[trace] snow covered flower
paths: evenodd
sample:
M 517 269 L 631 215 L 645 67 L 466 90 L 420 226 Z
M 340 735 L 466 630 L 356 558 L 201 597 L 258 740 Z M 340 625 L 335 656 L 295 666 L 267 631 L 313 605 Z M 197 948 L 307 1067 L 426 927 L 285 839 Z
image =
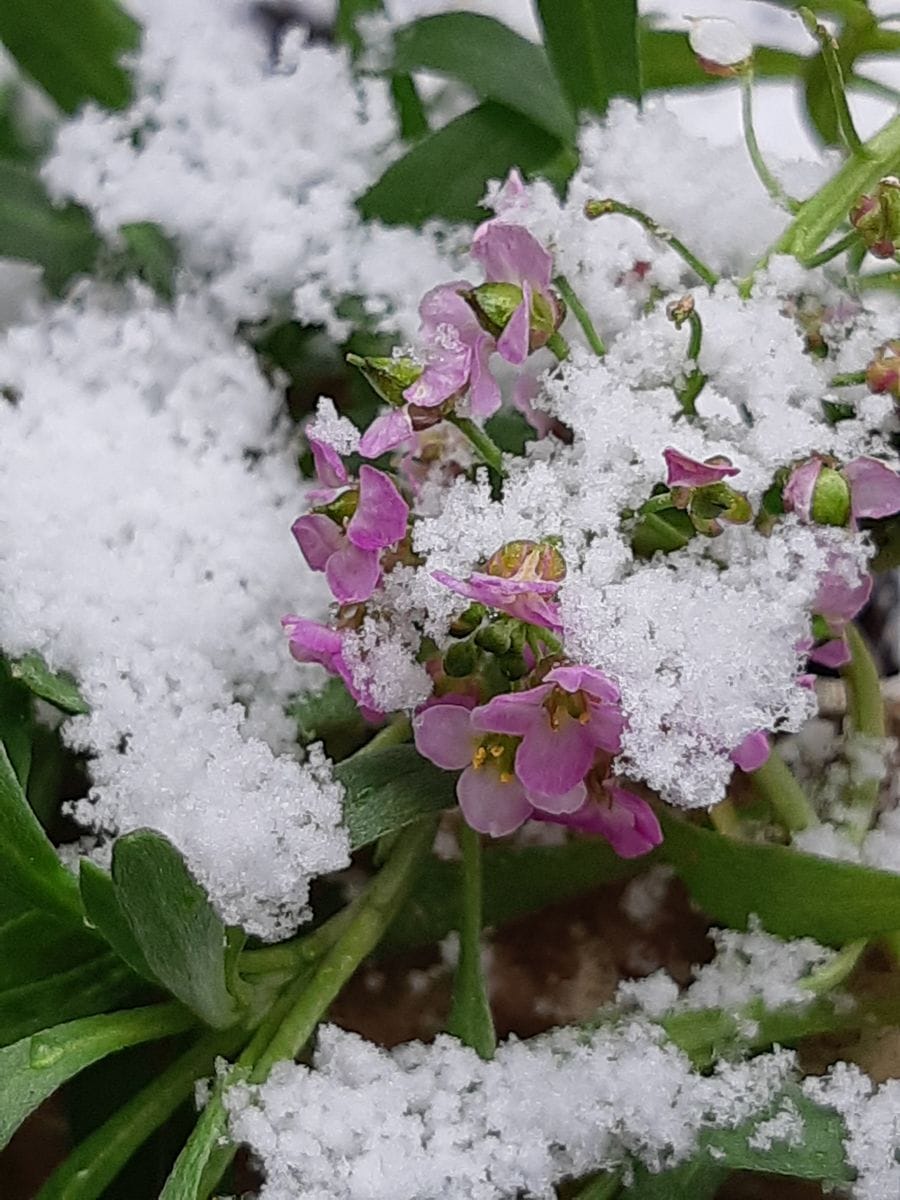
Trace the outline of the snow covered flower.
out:
M 752 62 L 753 46 L 740 26 L 726 18 L 708 17 L 692 21 L 688 39 L 700 66 L 707 74 L 718 77 L 732 77 L 746 71 Z
M 521 365 L 531 352 L 545 345 L 559 327 L 565 315 L 565 306 L 551 286 L 553 267 L 552 256 L 525 227 L 495 219 L 483 223 L 476 232 L 472 243 L 472 255 L 482 264 L 487 282 L 466 292 L 466 298 L 483 326 L 496 336 L 496 352 L 513 365 Z
M 472 727 L 477 730 L 520 738 L 515 753 L 515 773 L 530 796 L 540 798 L 542 808 L 546 802 L 574 796 L 584 789 L 584 779 L 593 766 L 598 751 L 613 754 L 619 752 L 624 719 L 619 704 L 619 690 L 601 671 L 589 666 L 560 666 L 549 671 L 542 683 L 525 691 L 496 696 L 472 712 Z
M 282 618 L 282 626 L 289 638 L 290 653 L 297 662 L 318 664 L 331 674 L 341 679 L 367 719 L 373 721 L 379 720 L 384 715 L 372 706 L 354 683 L 352 673 L 343 653 L 344 636 L 342 632 L 300 616 L 289 614 Z
M 438 285 L 426 294 L 419 305 L 420 335 L 424 344 L 425 365 L 419 378 L 403 392 L 405 400 L 418 408 L 432 408 L 461 397 L 468 391 L 472 412 L 479 417 L 489 417 L 500 407 L 500 388 L 488 369 L 489 358 L 496 348 L 494 338 L 482 328 L 462 294 L 472 290 L 467 280 Z
M 723 530 L 720 522 L 724 520 L 734 524 L 743 524 L 750 520 L 752 513 L 747 497 L 729 486 L 724 480 L 739 473 L 739 469 L 733 466 L 727 458 L 716 456 L 703 461 L 693 459 L 670 446 L 662 452 L 667 466 L 667 482 L 671 495 L 671 506 L 687 512 L 696 531 L 707 536 L 716 536 Z
M 458 594 L 517 619 L 546 629 L 558 631 L 562 628 L 558 604 L 554 599 L 565 574 L 565 564 L 561 554 L 551 543 L 520 540 L 509 543 L 496 552 L 488 561 L 483 571 L 473 572 L 467 580 L 460 580 L 443 571 L 431 572 L 435 579 Z
M 671 488 L 695 488 L 709 486 L 739 473 L 739 468 L 733 467 L 729 460 L 721 456 L 702 461 L 693 459 L 674 448 L 669 447 L 662 452 L 667 468 L 667 485 Z
M 867 456 L 860 456 L 841 468 L 833 467 L 820 457 L 813 457 L 793 470 L 783 492 L 784 507 L 799 516 L 801 520 L 824 525 L 843 526 L 863 518 L 883 518 L 900 511 L 900 476 L 884 463 Z
M 409 507 L 388 475 L 365 464 L 360 471 L 358 489 L 343 492 L 329 507 L 332 511 L 311 513 L 297 519 L 292 526 L 292 532 L 310 568 L 324 573 L 334 596 L 342 604 L 362 602 L 371 596 L 381 578 L 381 551 L 401 541 L 406 533 Z

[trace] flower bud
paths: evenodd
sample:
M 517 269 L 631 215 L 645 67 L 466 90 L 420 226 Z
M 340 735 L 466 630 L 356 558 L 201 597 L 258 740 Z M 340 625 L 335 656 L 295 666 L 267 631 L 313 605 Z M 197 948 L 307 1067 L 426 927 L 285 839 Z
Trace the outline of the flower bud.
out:
M 484 573 L 502 578 L 536 580 L 548 582 L 558 582 L 566 576 L 566 565 L 562 554 L 551 541 L 537 542 L 523 539 L 513 541 L 504 545 L 489 558 L 484 568 Z
M 733 77 L 746 72 L 752 65 L 753 46 L 741 28 L 729 19 L 709 17 L 693 21 L 689 35 L 689 42 L 700 66 L 707 74 L 718 77 Z
M 403 392 L 418 380 L 424 369 L 422 365 L 410 357 L 363 357 L 353 354 L 347 354 L 346 361 L 358 369 L 383 401 L 395 407 L 402 407 L 405 403 Z
M 487 614 L 487 610 L 485 606 L 479 603 L 473 603 L 451 623 L 449 633 L 454 637 L 466 637 L 477 629 Z
M 475 636 L 475 640 L 479 647 L 492 654 L 499 655 L 506 655 L 510 649 L 512 641 L 510 622 L 503 620 L 499 620 L 481 628 Z
M 471 675 L 477 665 L 478 652 L 471 640 L 453 643 L 444 654 L 444 671 L 449 677 L 459 678 Z
M 900 400 L 900 340 L 895 339 L 887 342 L 879 347 L 866 369 L 866 382 L 870 391 L 877 394 L 891 394 L 896 400 Z
M 469 305 L 483 329 L 497 339 L 523 301 L 523 290 L 519 285 L 505 282 L 488 282 L 468 291 L 460 293 Z M 544 346 L 564 321 L 566 310 L 563 301 L 554 292 L 533 292 L 529 316 L 529 351 L 534 351 Z
M 512 682 L 522 678 L 527 673 L 529 669 L 524 657 L 520 652 L 511 651 L 506 654 L 497 656 L 496 660 L 503 675 Z
M 886 259 L 895 257 L 900 249 L 900 180 L 893 176 L 887 176 L 880 181 L 874 192 L 861 197 L 849 214 L 850 221 L 859 233 L 870 253 L 877 258 Z
M 812 521 L 817 524 L 843 527 L 848 523 L 851 513 L 851 497 L 850 488 L 844 476 L 833 468 L 823 465 L 818 475 L 813 489 L 810 513 Z
M 666 309 L 666 314 L 669 320 L 673 322 L 676 328 L 680 329 L 693 313 L 695 308 L 695 302 L 692 295 L 688 294 L 670 302 Z

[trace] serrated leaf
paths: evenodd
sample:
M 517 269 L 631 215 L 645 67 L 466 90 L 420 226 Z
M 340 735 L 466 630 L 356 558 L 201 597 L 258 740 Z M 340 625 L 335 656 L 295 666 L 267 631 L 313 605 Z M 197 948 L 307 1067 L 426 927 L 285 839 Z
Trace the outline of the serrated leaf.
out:
M 199 884 L 191 876 L 180 854 L 166 838 L 152 830 L 139 830 L 118 839 L 114 848 L 112 873 L 117 901 L 151 972 L 173 994 L 213 1028 L 226 1028 L 237 1020 L 240 1008 L 228 988 L 226 929 Z
M 638 46 L 637 0 L 537 0 L 537 8 L 544 34 L 544 41 L 556 74 L 574 109 L 604 114 L 611 98 L 620 95 L 640 100 L 642 92 Z
M 0 40 L 23 70 L 49 94 L 64 111 L 72 113 L 85 101 L 91 99 L 108 108 L 121 108 L 131 99 L 131 80 L 119 62 L 123 52 L 137 48 L 141 28 L 114 0 L 3 0 L 0 10 Z
M 557 139 L 515 111 L 488 100 L 456 118 L 415 145 L 403 157 L 392 164 L 382 176 L 357 202 L 364 218 L 381 220 L 387 224 L 420 225 L 433 217 L 455 221 L 477 221 L 486 214 L 478 207 L 489 179 L 502 179 L 514 165 L 528 175 L 538 173 L 566 148 Z
M 351 848 L 356 849 L 410 824 L 422 817 L 456 805 L 456 774 L 441 770 L 419 755 L 412 745 L 401 745 L 357 756 L 337 765 L 334 769 L 335 778 L 345 787 L 344 821 L 349 831 Z
M 674 867 L 695 900 L 710 918 L 731 928 L 745 929 L 754 913 L 768 931 L 785 938 L 810 937 L 824 944 L 840 946 L 856 939 L 874 937 L 900 928 L 900 875 L 849 863 L 822 858 L 778 845 L 738 841 L 686 821 L 663 809 L 659 814 L 665 838 L 658 854 Z
M 80 863 L 79 885 L 82 902 L 88 920 L 116 953 L 138 974 L 150 981 L 156 981 L 142 950 L 120 905 L 111 876 L 90 860 L 82 859 Z
M 429 70 L 467 84 L 481 100 L 496 101 L 519 113 L 564 142 L 573 142 L 576 134 L 575 117 L 552 71 L 544 50 L 492 18 L 474 13 L 454 12 L 426 17 L 400 29 L 394 34 L 394 66 L 401 71 Z
M 74 275 L 92 270 L 101 243 L 93 230 L 90 218 L 85 210 L 74 204 L 57 207 L 52 204 L 37 176 L 27 167 L 15 162 L 0 161 L 0 255 L 33 263 L 43 268 L 45 282 L 51 291 L 59 293 Z
M 30 1113 L 67 1081 L 95 1062 L 122 1049 L 186 1030 L 193 1024 L 193 1017 L 177 1005 L 164 1005 L 89 1017 L 48 1028 L 0 1049 L 0 1149 L 6 1146 L 14 1132 Z
M 69 714 L 84 714 L 89 711 L 89 707 L 81 695 L 74 679 L 65 672 L 52 672 L 42 657 L 36 653 L 31 653 L 11 663 L 10 668 L 12 675 L 35 695 Z

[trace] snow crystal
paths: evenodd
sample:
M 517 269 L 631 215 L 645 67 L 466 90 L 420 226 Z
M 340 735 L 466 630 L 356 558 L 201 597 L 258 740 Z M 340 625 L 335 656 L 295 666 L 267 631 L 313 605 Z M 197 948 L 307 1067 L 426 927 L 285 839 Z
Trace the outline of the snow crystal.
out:
M 449 1036 L 439 1036 L 432 1046 L 412 1042 L 388 1052 L 336 1027 L 321 1027 L 313 1068 L 282 1062 L 261 1087 L 235 1086 L 227 1096 L 233 1138 L 249 1143 L 268 1176 L 260 1200 L 293 1200 L 302 1194 L 325 1200 L 500 1200 L 519 1194 L 549 1200 L 555 1181 L 624 1165 L 633 1156 L 656 1172 L 689 1157 L 703 1128 L 733 1126 L 765 1108 L 790 1076 L 794 1057 L 783 1050 L 742 1064 L 722 1064 L 709 1077 L 693 1070 L 683 1054 L 665 1041 L 658 1027 L 637 1020 L 588 1032 L 563 1028 L 527 1042 L 506 1042 L 489 1063 Z
M 90 105 L 59 129 L 55 153 L 44 167 L 44 177 L 55 195 L 75 198 L 91 209 L 100 228 L 110 236 L 125 222 L 154 221 L 178 241 L 182 263 L 231 316 L 258 320 L 293 297 L 293 312 L 303 322 L 324 324 L 334 336 L 344 336 L 351 325 L 335 311 L 343 297 L 358 297 L 375 322 L 408 334 L 415 330 L 417 297 L 453 272 L 441 251 L 439 235 L 363 224 L 353 204 L 401 150 L 385 80 L 352 77 L 346 50 L 305 43 L 299 27 L 288 31 L 273 65 L 263 24 L 254 22 L 245 0 L 140 0 L 135 6 L 145 29 L 134 67 L 135 100 L 124 112 L 109 112 Z
M 320 756 L 306 766 L 276 753 L 294 740 L 283 704 L 310 676 L 287 655 L 278 619 L 300 599 L 311 616 L 325 611 L 321 585 L 305 568 L 288 531 L 302 496 L 288 429 L 279 420 L 280 397 L 265 383 L 250 353 L 232 341 L 200 301 L 183 299 L 173 311 L 157 306 L 145 293 L 107 294 L 86 289 L 33 323 L 13 328 L 0 352 L 0 385 L 13 400 L 0 402 L 0 487 L 8 500 L 0 521 L 0 562 L 6 597 L 0 616 L 0 644 L 11 657 L 37 649 L 53 668 L 73 671 L 92 711 L 66 724 L 69 743 L 91 755 L 92 791 L 73 807 L 78 822 L 101 836 L 149 825 L 172 838 L 226 920 L 268 937 L 292 930 L 304 914 L 310 876 L 345 865 L 348 847 L 341 820 L 341 793 Z
M 782 1143 L 792 1148 L 802 1146 L 805 1130 L 805 1123 L 795 1103 L 788 1098 L 778 1112 L 772 1117 L 760 1123 L 747 1140 L 751 1149 L 768 1150 L 776 1143 Z
M 328 397 L 320 397 L 314 420 L 307 425 L 306 430 L 308 436 L 333 449 L 340 455 L 348 455 L 357 451 L 360 438 L 359 432 L 350 420 L 338 413 L 333 400 Z
M 835 1109 L 844 1120 L 848 1135 L 844 1143 L 848 1165 L 858 1173 L 850 1191 L 855 1200 L 895 1200 L 900 1191 L 900 1080 L 890 1080 L 877 1087 L 856 1066 L 838 1062 L 824 1078 L 807 1078 L 803 1085 L 805 1094 L 816 1103 Z
M 692 21 L 689 37 L 691 47 L 696 55 L 707 62 L 720 66 L 736 66 L 751 58 L 754 46 L 739 25 L 727 19 L 710 17 Z

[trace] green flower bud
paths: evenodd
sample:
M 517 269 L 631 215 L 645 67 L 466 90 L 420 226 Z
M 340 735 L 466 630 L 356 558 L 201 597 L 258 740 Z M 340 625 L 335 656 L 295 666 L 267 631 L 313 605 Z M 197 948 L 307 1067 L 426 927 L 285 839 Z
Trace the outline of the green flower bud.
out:
M 509 650 L 512 642 L 510 622 L 502 620 L 491 623 L 479 630 L 475 637 L 476 643 L 487 652 L 497 655 L 505 655 Z
M 515 681 L 524 677 L 528 670 L 527 664 L 522 654 L 511 650 L 508 654 L 496 656 L 496 660 L 504 676 L 511 681 Z
M 523 296 L 522 288 L 516 284 L 501 282 L 483 283 L 476 288 L 459 293 L 471 308 L 483 329 L 494 337 L 498 337 L 522 302 Z
M 816 524 L 844 527 L 849 520 L 851 513 L 851 499 L 849 484 L 838 471 L 823 464 L 819 472 L 814 485 L 810 513 L 812 519 Z
M 444 654 L 444 671 L 449 677 L 459 678 L 471 675 L 476 666 L 478 658 L 478 652 L 472 641 L 468 640 L 452 644 Z
M 347 354 L 347 362 L 359 369 L 363 375 L 382 400 L 395 407 L 401 407 L 406 403 L 403 392 L 418 380 L 424 369 L 422 365 L 409 357 L 363 357 L 353 354 Z
M 874 192 L 861 197 L 849 214 L 850 221 L 860 234 L 867 248 L 873 256 L 884 259 L 894 258 L 900 249 L 900 180 L 893 176 L 887 176 L 880 181 Z
M 449 633 L 454 637 L 466 637 L 479 627 L 487 614 L 487 610 L 485 606 L 479 603 L 473 603 L 451 623 Z

